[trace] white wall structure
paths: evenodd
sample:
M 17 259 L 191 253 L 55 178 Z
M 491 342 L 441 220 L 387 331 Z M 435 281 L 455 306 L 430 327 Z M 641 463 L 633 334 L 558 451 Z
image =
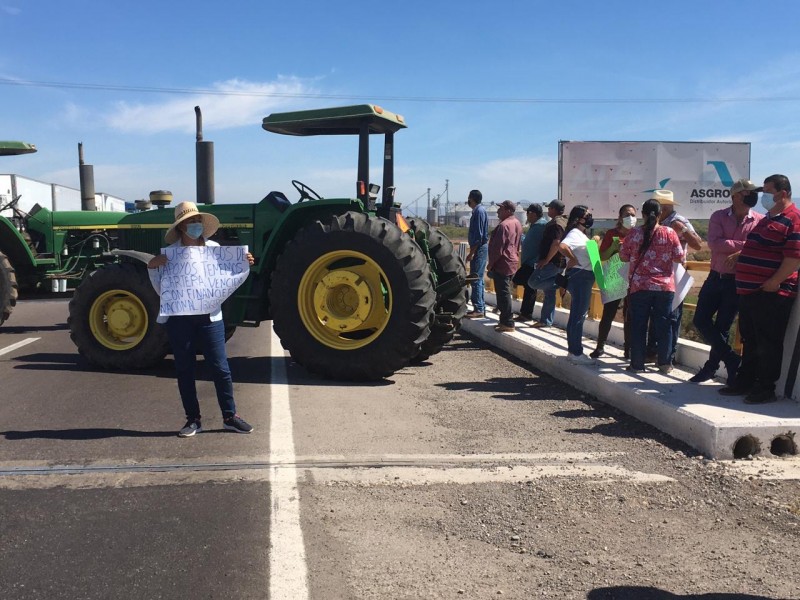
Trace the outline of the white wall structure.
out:
M 0 206 L 4 206 L 16 196 L 20 196 L 16 207 L 25 212 L 29 212 L 37 204 L 50 210 L 67 211 L 81 211 L 81 194 L 80 190 L 56 184 L 42 182 L 22 176 L 13 174 L 0 174 Z M 95 198 L 97 210 L 121 212 L 125 211 L 125 201 L 117 197 L 102 193 L 96 193 Z M 0 212 L 5 217 L 11 217 L 11 209 Z
M 616 219 L 619 207 L 627 202 L 639 208 L 650 196 L 655 188 L 673 190 L 680 214 L 692 219 L 709 219 L 713 212 L 730 204 L 729 189 L 739 178 L 750 178 L 750 143 L 700 142 L 644 142 L 560 141 L 559 146 L 559 197 L 567 207 L 582 203 L 592 208 L 595 219 Z

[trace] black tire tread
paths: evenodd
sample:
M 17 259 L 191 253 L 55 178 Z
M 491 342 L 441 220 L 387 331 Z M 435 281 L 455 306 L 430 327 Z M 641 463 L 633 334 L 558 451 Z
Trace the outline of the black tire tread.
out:
M 371 381 L 386 377 L 409 364 L 429 334 L 435 299 L 435 292 L 427 263 L 420 249 L 392 223 L 387 220 L 356 212 L 331 217 L 324 223 L 316 221 L 300 230 L 286 246 L 278 259 L 269 294 L 275 331 L 294 360 L 310 371 L 331 379 L 357 381 Z M 358 250 L 378 262 L 389 278 L 395 300 L 393 313 L 381 336 L 362 348 L 344 351 L 330 348 L 316 340 L 304 327 L 298 311 L 296 295 L 301 278 L 310 264 L 325 252 L 344 249 Z
M 18 297 L 18 285 L 14 268 L 9 259 L 0 251 L 0 325 L 9 318 L 16 304 Z
M 160 362 L 169 351 L 169 344 L 165 329 L 156 323 L 160 304 L 158 295 L 153 288 L 144 267 L 130 263 L 119 263 L 105 266 L 95 271 L 77 287 L 69 304 L 68 324 L 71 338 L 77 347 L 80 354 L 90 363 L 99 367 L 117 370 L 140 369 L 150 368 Z M 94 336 L 89 325 L 89 312 L 92 304 L 98 296 L 109 289 L 123 289 L 135 294 L 144 304 L 148 311 L 148 330 L 143 340 L 134 348 L 123 351 L 114 351 L 102 345 Z
M 456 293 L 446 297 L 441 296 L 436 299 L 435 313 L 451 313 L 453 326 L 451 329 L 432 328 L 430 337 L 422 344 L 419 354 L 414 358 L 413 363 L 420 363 L 442 350 L 460 328 L 462 320 L 467 311 L 466 288 L 461 286 Z M 436 228 L 423 219 L 407 219 L 412 228 L 421 229 L 426 232 L 430 252 L 437 264 L 437 277 L 440 284 L 453 278 L 466 276 L 466 268 L 462 259 L 458 256 L 450 239 Z

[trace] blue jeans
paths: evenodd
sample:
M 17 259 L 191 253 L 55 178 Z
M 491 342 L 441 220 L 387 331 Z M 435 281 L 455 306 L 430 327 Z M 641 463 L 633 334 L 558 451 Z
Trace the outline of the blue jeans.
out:
M 738 310 L 739 299 L 736 292 L 735 280 L 731 278 L 721 278 L 718 273 L 712 271 L 704 283 L 700 291 L 694 316 L 693 323 L 704 339 L 711 347 L 708 359 L 703 368 L 715 372 L 719 367 L 721 362 L 729 364 L 738 357 L 729 344 L 728 339 L 730 329 L 736 317 Z
M 549 326 L 553 325 L 555 311 L 557 287 L 555 283 L 555 277 L 559 270 L 554 264 L 549 263 L 540 269 L 536 269 L 528 280 L 528 287 L 534 289 L 541 289 L 544 294 L 539 322 Z
M 484 277 L 488 259 L 488 244 L 479 246 L 470 262 L 470 275 L 477 275 L 477 280 L 472 283 L 471 300 L 474 312 L 485 313 L 484 286 Z
M 681 302 L 675 310 L 670 312 L 669 319 L 669 325 L 671 333 L 670 337 L 671 341 L 669 356 L 669 361 L 672 365 L 675 360 L 677 352 L 677 346 L 680 335 L 681 324 L 683 311 L 683 302 Z M 657 337 L 655 331 L 655 324 L 651 321 L 648 328 L 646 354 L 653 354 L 658 352 L 656 347 L 657 341 Z
M 226 356 L 224 322 L 220 320 L 211 322 L 208 315 L 192 315 L 190 316 L 171 316 L 165 325 L 172 348 L 180 394 L 187 420 L 195 420 L 201 417 L 195 382 L 196 353 L 199 345 L 202 349 L 206 363 L 211 370 L 219 405 L 224 418 L 236 414 L 231 373 Z
M 571 297 L 571 306 L 566 331 L 569 354 L 579 356 L 583 354 L 583 346 L 582 341 L 583 327 L 590 303 L 593 284 L 595 280 L 594 273 L 589 270 L 578 268 L 571 268 L 567 272 L 569 279 L 567 287 Z
M 645 369 L 645 355 L 647 342 L 648 322 L 652 321 L 654 328 L 654 340 L 657 344 L 658 358 L 658 365 L 666 365 L 671 363 L 670 356 L 672 347 L 671 306 L 675 292 L 663 291 L 638 291 L 628 296 L 629 305 L 631 348 L 631 367 L 640 370 Z

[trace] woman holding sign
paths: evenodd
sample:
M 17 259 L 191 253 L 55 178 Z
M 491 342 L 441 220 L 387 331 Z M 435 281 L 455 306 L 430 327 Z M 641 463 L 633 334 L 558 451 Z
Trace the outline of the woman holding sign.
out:
M 221 308 L 206 314 L 189 314 L 158 317 L 158 322 L 165 326 L 173 350 L 179 391 L 187 419 L 185 426 L 178 433 L 178 437 L 190 437 L 202 431 L 200 408 L 197 395 L 195 378 L 196 348 L 201 346 L 207 364 L 211 370 L 225 429 L 239 433 L 251 433 L 254 428 L 237 415 L 233 393 L 233 384 L 225 348 L 225 334 Z M 219 228 L 219 221 L 216 216 L 200 212 L 193 202 L 182 202 L 175 207 L 175 221 L 165 234 L 165 240 L 171 248 L 205 246 L 220 246 L 209 239 Z M 166 254 L 160 254 L 149 261 L 148 266 L 151 282 L 159 296 L 162 290 L 161 278 L 168 261 Z M 246 258 L 249 265 L 255 264 L 253 257 L 248 251 Z
M 608 230 L 604 236 L 599 248 L 601 261 L 608 261 L 618 253 L 623 239 L 626 235 L 636 224 L 636 208 L 629 204 L 624 204 L 619 209 L 618 218 L 615 228 Z M 624 358 L 628 360 L 630 351 L 629 338 L 629 329 L 627 319 L 627 299 L 620 298 L 604 304 L 602 316 L 599 326 L 596 349 L 590 354 L 591 358 L 598 359 L 604 352 L 604 346 L 611 328 L 612 323 L 621 303 L 623 303 Z
M 568 280 L 567 289 L 571 296 L 571 306 L 567 325 L 568 359 L 575 364 L 593 364 L 595 360 L 583 354 L 582 335 L 584 322 L 589 308 L 592 290 L 595 279 L 587 247 L 588 238 L 585 233 L 593 226 L 593 217 L 587 206 L 577 205 L 570 211 L 565 234 L 558 251 L 567 258 L 567 274 Z

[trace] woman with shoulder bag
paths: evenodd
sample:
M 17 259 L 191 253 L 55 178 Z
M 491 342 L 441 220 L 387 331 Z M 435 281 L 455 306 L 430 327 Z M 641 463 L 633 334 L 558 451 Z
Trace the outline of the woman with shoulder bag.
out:
M 564 237 L 559 247 L 559 251 L 567 260 L 566 274 L 567 280 L 566 287 L 571 296 L 571 304 L 567 327 L 568 359 L 575 364 L 593 364 L 595 360 L 583 354 L 583 326 L 589 307 L 592 289 L 595 280 L 587 248 L 588 238 L 586 234 L 593 224 L 593 217 L 587 206 L 577 205 L 570 212 Z
M 673 273 L 673 263 L 682 263 L 685 259 L 683 248 L 676 232 L 671 227 L 660 225 L 658 219 L 661 208 L 657 200 L 651 198 L 642 205 L 643 226 L 634 228 L 626 235 L 620 251 L 621 261 L 630 262 L 629 289 L 629 310 L 631 333 L 631 362 L 627 370 L 639 372 L 644 371 L 648 320 L 654 321 L 658 352 L 658 368 L 663 373 L 669 373 L 672 369 L 670 354 L 672 346 L 671 329 L 669 321 L 675 289 Z

